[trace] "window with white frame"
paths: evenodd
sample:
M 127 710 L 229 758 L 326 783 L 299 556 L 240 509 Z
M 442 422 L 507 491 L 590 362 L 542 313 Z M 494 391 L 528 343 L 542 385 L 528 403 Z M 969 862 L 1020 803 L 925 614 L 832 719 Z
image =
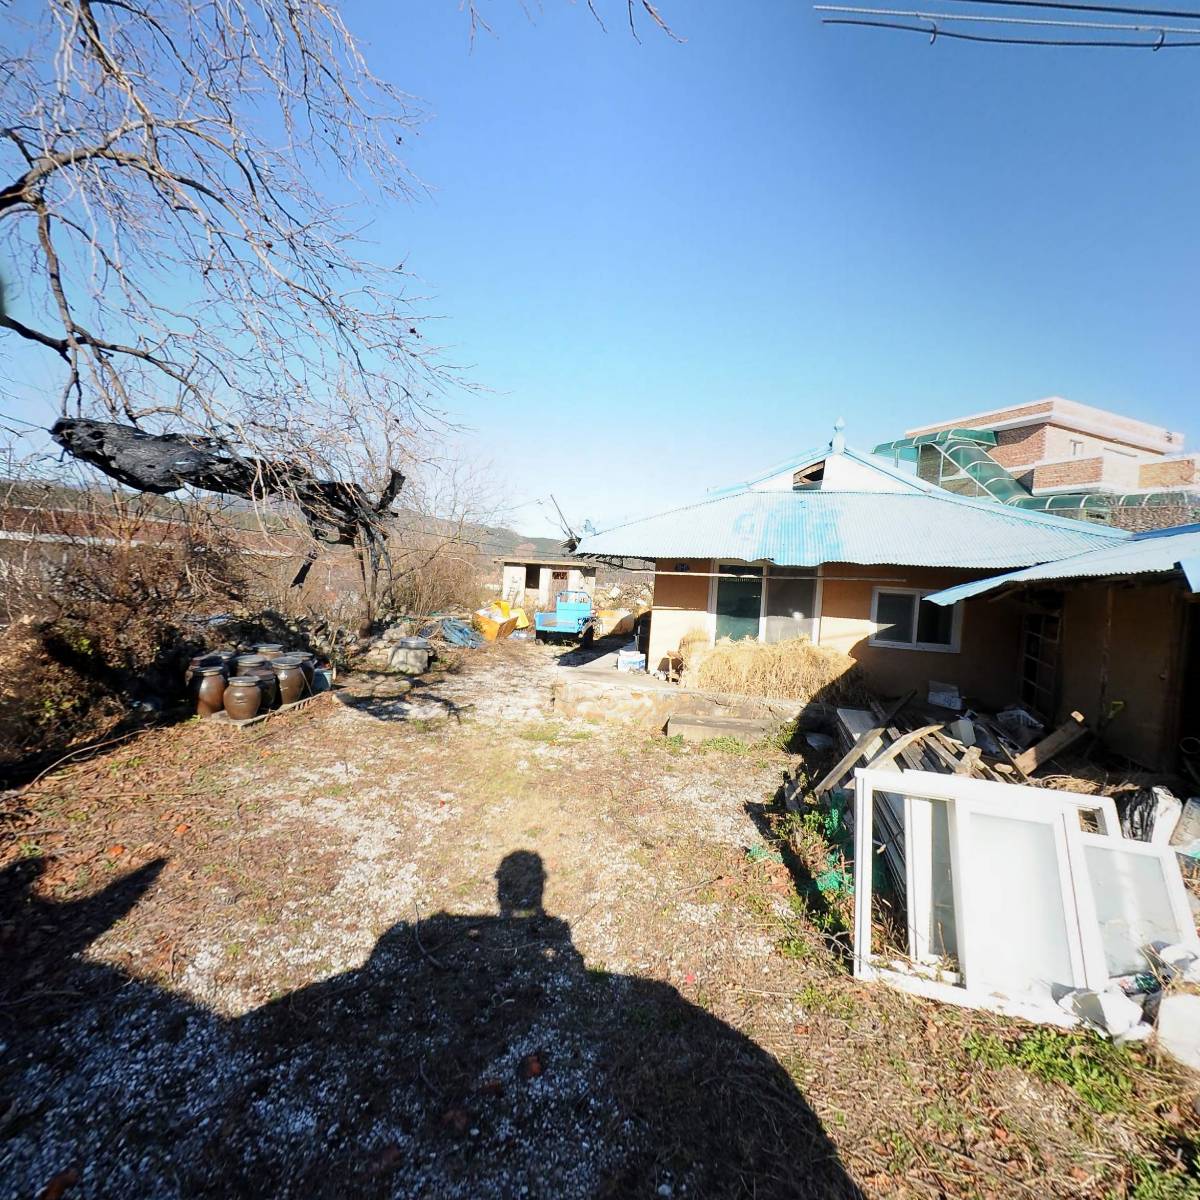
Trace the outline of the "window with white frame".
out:
M 935 589 L 877 587 L 873 590 L 871 617 L 874 628 L 868 644 L 884 647 L 949 652 L 958 652 L 960 645 L 961 621 L 961 603 L 950 606 L 935 605 L 925 598 Z

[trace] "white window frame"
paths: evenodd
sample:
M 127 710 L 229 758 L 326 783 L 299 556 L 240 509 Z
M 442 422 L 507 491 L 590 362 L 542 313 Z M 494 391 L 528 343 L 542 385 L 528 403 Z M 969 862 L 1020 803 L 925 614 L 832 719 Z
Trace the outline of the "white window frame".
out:
M 885 585 L 872 588 L 871 614 L 872 632 L 868 639 L 868 644 L 875 647 L 941 653 L 959 653 L 961 648 L 961 636 L 963 612 L 963 601 L 953 604 L 952 613 L 951 640 L 949 644 L 897 641 L 879 636 L 878 604 L 881 593 L 908 595 L 914 597 L 913 610 L 913 636 L 917 632 L 920 600 L 940 590 L 936 588 L 913 588 Z
M 759 624 L 756 639 L 760 643 L 764 641 L 766 628 L 766 604 L 771 568 L 773 564 L 764 561 L 748 562 L 741 560 L 714 560 L 708 589 L 707 610 L 709 643 L 714 645 L 716 638 L 716 598 L 720 577 L 726 568 L 755 567 L 761 570 L 761 585 Z M 814 575 L 814 605 L 812 645 L 820 645 L 821 613 L 824 566 L 817 566 Z M 807 568 L 780 567 L 781 570 L 803 570 Z
M 1084 868 L 1082 846 L 1097 839 L 1115 841 L 1124 850 L 1135 844 L 1142 853 L 1169 849 L 1122 840 L 1115 805 L 1110 797 L 1081 795 L 930 772 L 860 768 L 855 771 L 854 843 L 855 871 L 853 968 L 855 977 L 868 981 L 880 979 L 907 992 L 969 1008 L 980 1008 L 1070 1027 L 1078 1021 L 1055 1005 L 1018 997 L 1000 996 L 972 984 L 982 974 L 972 961 L 969 944 L 970 878 L 979 866 L 972 861 L 970 837 L 965 831 L 971 811 L 998 812 L 1005 816 L 1058 826 L 1056 833 L 1065 916 L 1076 986 L 1103 988 L 1108 980 L 1102 948 L 1090 928 L 1096 923 L 1089 903 L 1090 886 L 1072 888 L 1072 882 Z M 872 956 L 872 871 L 861 866 L 875 860 L 874 811 L 876 793 L 902 797 L 908 810 L 913 801 L 943 801 L 949 803 L 951 867 L 955 907 L 957 948 L 964 986 L 879 965 Z M 1082 832 L 1079 811 L 1096 812 L 1103 832 L 1098 835 Z M 1173 907 L 1186 906 L 1186 896 L 1173 899 Z

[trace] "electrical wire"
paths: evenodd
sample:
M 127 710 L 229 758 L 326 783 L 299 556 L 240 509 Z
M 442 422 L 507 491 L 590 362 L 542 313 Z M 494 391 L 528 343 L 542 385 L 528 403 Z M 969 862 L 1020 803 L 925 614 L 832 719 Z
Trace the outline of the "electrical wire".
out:
M 1153 10 L 1141 8 L 1078 2 L 1070 0 L 958 0 L 964 2 L 1007 7 L 1058 10 L 1113 14 L 1140 17 L 1151 17 L 1200 21 L 1200 11 L 1174 10 Z
M 814 5 L 814 11 L 846 14 L 920 19 L 932 22 L 951 21 L 1026 26 L 1100 30 L 1105 31 L 1144 32 L 1197 35 L 1200 31 L 1194 27 L 1166 26 L 1077 21 L 1048 18 L 991 16 L 979 14 L 951 13 L 828 5 Z
M 1200 47 L 1200 40 L 1168 42 L 1164 36 L 1153 42 L 1093 39 L 1060 39 L 1009 37 L 944 30 L 931 21 L 930 26 L 924 26 L 854 18 L 824 18 L 821 24 L 865 27 L 898 30 L 924 34 L 930 37 L 931 43 L 940 38 L 980 43 L 1057 47 L 1134 48 L 1153 50 Z

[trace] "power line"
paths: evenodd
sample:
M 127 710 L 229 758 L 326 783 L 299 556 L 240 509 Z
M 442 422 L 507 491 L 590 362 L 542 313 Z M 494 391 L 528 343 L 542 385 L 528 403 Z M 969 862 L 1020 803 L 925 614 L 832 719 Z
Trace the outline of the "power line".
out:
M 1154 41 L 1109 40 L 1099 39 L 1053 39 L 1029 37 L 1014 37 L 977 34 L 942 29 L 933 21 L 927 26 L 853 18 L 824 18 L 821 24 L 867 27 L 922 33 L 930 37 L 931 43 L 940 38 L 981 43 L 1060 47 L 1139 48 L 1151 50 L 1200 47 L 1200 40 L 1167 42 L 1164 34 Z
M 970 0 L 974 3 L 1007 7 L 1060 10 L 1123 15 L 1139 17 L 1152 17 L 1200 21 L 1200 11 L 1172 10 L 1151 10 L 1140 8 L 1077 2 L 1069 0 Z
M 1100 22 L 1073 21 L 1061 19 L 1025 17 L 991 16 L 979 14 L 950 13 L 829 5 L 814 5 L 814 11 L 845 14 L 919 19 L 933 22 L 952 21 L 1024 26 L 1049 27 L 1111 31 L 1196 34 L 1200 31 L 1193 27 L 1146 25 Z

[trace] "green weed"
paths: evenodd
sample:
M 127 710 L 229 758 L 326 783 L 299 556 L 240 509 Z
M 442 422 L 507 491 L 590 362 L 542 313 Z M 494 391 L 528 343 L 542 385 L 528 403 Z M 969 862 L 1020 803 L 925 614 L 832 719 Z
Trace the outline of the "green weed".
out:
M 1127 1051 L 1094 1034 L 1067 1034 L 1039 1027 L 1015 1042 L 1007 1042 L 994 1035 L 969 1034 L 963 1044 L 970 1057 L 988 1067 L 1016 1066 L 1048 1082 L 1062 1084 L 1070 1088 L 1094 1111 L 1104 1114 L 1121 1113 L 1129 1108 L 1133 1091 L 1130 1071 L 1134 1064 Z

